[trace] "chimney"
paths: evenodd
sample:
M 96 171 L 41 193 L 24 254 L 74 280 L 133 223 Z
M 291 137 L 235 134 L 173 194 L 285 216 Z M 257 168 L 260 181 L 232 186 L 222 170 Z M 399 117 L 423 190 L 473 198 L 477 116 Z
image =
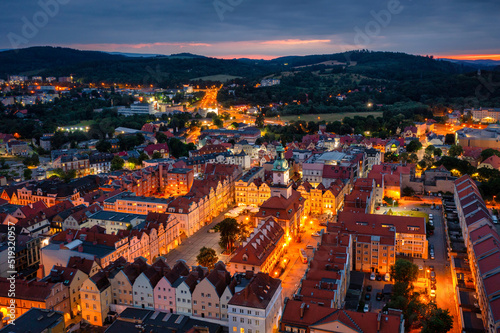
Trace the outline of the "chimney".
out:
M 44 267 L 41 263 L 37 271 L 37 279 L 42 279 L 44 276 Z
M 302 303 L 300 307 L 300 318 L 302 319 L 304 315 L 306 306 L 306 303 Z

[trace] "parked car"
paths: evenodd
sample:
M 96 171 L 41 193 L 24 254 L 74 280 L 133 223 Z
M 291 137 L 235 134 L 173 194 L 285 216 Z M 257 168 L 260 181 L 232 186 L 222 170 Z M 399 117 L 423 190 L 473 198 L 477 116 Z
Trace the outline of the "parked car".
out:
M 435 271 L 431 271 L 430 274 L 431 278 L 434 278 L 435 280 L 436 275 Z
M 430 271 L 434 271 L 434 266 L 430 265 L 429 267 Z
M 369 304 L 365 304 L 364 307 L 363 312 L 369 312 Z
M 375 274 L 373 271 L 370 275 L 370 280 L 374 281 L 376 278 Z
M 386 273 L 384 277 L 384 281 L 388 282 L 389 280 L 390 282 L 390 274 L 388 273 Z
M 309 249 L 314 249 L 314 246 L 312 245 L 307 245 L 306 248 Z
M 315 237 L 319 237 L 320 235 L 320 233 L 319 232 L 316 232 L 312 233 L 312 236 Z
M 376 276 L 376 280 L 378 281 L 382 281 L 382 275 L 378 274 Z
M 433 219 L 433 215 L 431 212 L 429 215 L 429 219 Z
M 370 300 L 371 298 L 371 294 L 370 293 L 366 293 L 365 296 L 365 300 Z
M 430 295 L 431 298 L 435 298 L 436 296 L 436 291 L 435 290 L 431 290 Z
M 380 292 L 376 294 L 376 300 L 378 301 L 382 300 L 383 296 L 384 295 Z
M 430 252 L 430 257 L 433 261 L 435 258 L 434 252 L 432 249 Z
M 367 285 L 366 290 L 367 292 L 371 292 L 372 290 L 372 286 L 371 285 Z
M 431 290 L 436 290 L 436 283 L 431 283 Z

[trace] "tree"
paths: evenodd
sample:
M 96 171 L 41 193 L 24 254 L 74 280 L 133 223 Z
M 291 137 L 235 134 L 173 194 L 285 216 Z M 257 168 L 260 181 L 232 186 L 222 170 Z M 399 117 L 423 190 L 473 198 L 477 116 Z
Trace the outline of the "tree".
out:
M 234 246 L 234 242 L 238 239 L 238 236 L 240 231 L 240 227 L 236 219 L 232 218 L 226 218 L 221 222 L 219 223 L 220 237 L 219 245 L 224 249 L 228 250 L 228 253 L 232 251 Z
M 403 196 L 412 196 L 416 193 L 415 192 L 412 188 L 407 186 L 408 187 L 405 187 L 402 191 Z
M 155 137 L 156 137 L 158 143 L 166 143 L 168 141 L 168 137 L 163 133 L 161 132 L 157 132 Z
M 223 127 L 224 123 L 222 119 L 223 118 L 221 118 L 217 116 L 216 116 L 212 118 L 213 123 L 216 127 L 221 128 Z
M 110 152 L 110 151 L 112 147 L 111 143 L 105 140 L 100 140 L 96 145 L 96 150 L 98 150 L 100 152 Z
M 23 160 L 23 164 L 26 166 L 37 166 L 40 164 L 39 160 L 39 156 L 36 154 L 31 155 L 33 156 L 27 157 Z
M 24 170 L 24 179 L 26 180 L 30 180 L 32 176 L 32 170 L 28 168 Z
M 500 158 L 500 151 L 490 148 L 489 148 L 482 151 L 480 156 L 481 156 L 480 160 L 483 161 L 492 156 L 493 155 L 499 156 Z
M 452 157 L 456 157 L 460 156 L 463 152 L 463 150 L 462 146 L 458 145 L 452 145 L 449 150 L 448 153 L 448 155 Z
M 111 162 L 111 171 L 121 170 L 123 168 L 125 161 L 121 158 L 118 156 L 114 156 L 114 157 Z
M 434 156 L 434 152 L 436 148 L 434 147 L 436 146 L 430 145 L 429 146 L 425 148 L 425 153 L 432 156 L 433 154 Z
M 397 259 L 395 264 L 391 266 L 390 271 L 391 277 L 397 282 L 410 283 L 416 280 L 418 276 L 418 266 L 407 260 L 403 259 Z
M 430 313 L 424 316 L 423 323 L 423 327 L 421 331 L 423 333 L 438 333 L 447 332 L 451 330 L 453 326 L 453 318 L 447 309 L 433 308 Z
M 199 265 L 206 267 L 209 269 L 213 269 L 215 264 L 217 263 L 218 259 L 216 252 L 213 248 L 202 247 L 199 253 L 196 258 Z
M 406 147 L 406 151 L 410 153 L 416 152 L 422 148 L 422 144 L 418 141 L 420 140 L 412 140 Z
M 162 158 L 162 154 L 161 153 L 156 151 L 156 152 L 153 153 L 152 158 L 153 159 L 158 159 Z
M 258 128 L 263 128 L 265 124 L 265 118 L 263 113 L 259 113 L 255 121 L 255 126 Z

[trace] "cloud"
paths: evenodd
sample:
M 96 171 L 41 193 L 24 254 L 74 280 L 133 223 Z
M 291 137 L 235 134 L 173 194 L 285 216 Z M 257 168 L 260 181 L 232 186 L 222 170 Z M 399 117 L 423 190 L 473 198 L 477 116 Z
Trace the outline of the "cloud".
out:
M 144 0 L 140 2 L 129 0 L 112 1 L 92 0 L 81 1 L 70 0 L 67 4 L 61 5 L 56 15 L 50 17 L 47 24 L 23 46 L 46 45 L 75 45 L 87 49 L 94 46 L 101 50 L 132 50 L 136 52 L 173 52 L 181 50 L 214 56 L 224 56 L 238 54 L 252 54 L 269 57 L 292 54 L 307 54 L 337 52 L 344 46 L 348 49 L 359 46 L 356 42 L 357 27 L 362 31 L 373 26 L 373 22 L 378 22 L 374 15 L 388 10 L 388 4 L 398 1 L 402 9 L 399 13 L 391 15 L 387 23 L 379 24 L 377 32 L 363 47 L 375 50 L 399 51 L 417 54 L 465 54 L 480 54 L 495 45 L 490 54 L 500 54 L 500 30 L 498 16 L 500 9 L 500 0 L 359 0 L 347 2 L 324 0 L 243 0 L 239 1 L 217 0 L 230 6 L 221 20 L 212 0 Z M 3 15 L 0 21 L 0 49 L 9 48 L 8 32 L 22 34 L 23 18 L 30 20 L 41 10 L 38 0 L 3 0 L 0 4 L 0 11 Z

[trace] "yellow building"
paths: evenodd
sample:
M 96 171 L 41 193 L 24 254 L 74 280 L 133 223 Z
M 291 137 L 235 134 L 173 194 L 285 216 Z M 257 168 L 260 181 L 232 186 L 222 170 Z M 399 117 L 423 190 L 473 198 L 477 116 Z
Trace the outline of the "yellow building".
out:
M 348 192 L 349 186 L 341 181 L 337 179 L 329 188 L 325 188 L 324 184 L 320 184 L 314 189 L 311 184 L 306 181 L 301 184 L 297 189 L 305 200 L 304 211 L 304 215 L 316 215 L 331 214 L 335 215 L 343 203 L 345 194 Z
M 84 281 L 80 290 L 82 307 L 82 319 L 91 324 L 97 326 L 103 326 L 105 320 L 110 310 L 110 305 L 112 302 L 112 293 L 111 284 L 107 277 L 105 272 L 102 271 Z

